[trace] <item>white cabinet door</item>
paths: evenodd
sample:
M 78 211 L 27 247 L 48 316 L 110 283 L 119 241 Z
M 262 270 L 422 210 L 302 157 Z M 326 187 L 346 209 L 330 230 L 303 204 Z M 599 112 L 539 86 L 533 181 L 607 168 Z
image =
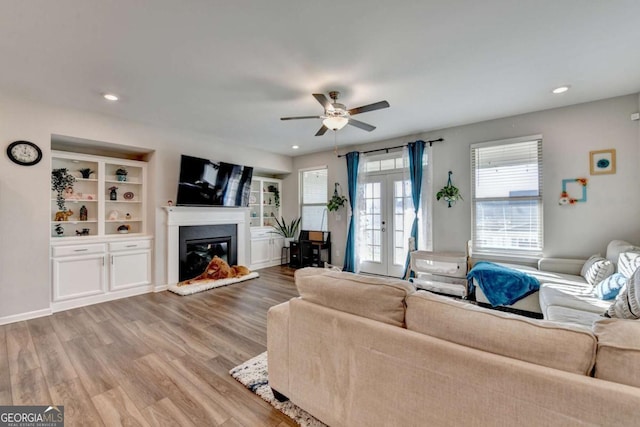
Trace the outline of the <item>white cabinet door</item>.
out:
M 151 254 L 150 250 L 143 251 L 121 252 L 112 253 L 110 256 L 110 290 L 117 290 L 137 286 L 150 284 Z
M 105 291 L 104 286 L 105 282 L 104 253 L 79 256 L 72 256 L 52 258 L 53 275 L 53 300 L 58 301 L 100 294 Z
M 262 238 L 258 239 L 251 239 L 251 265 L 255 265 L 269 262 L 272 256 L 271 243 L 271 238 Z
M 284 246 L 284 238 L 274 238 L 276 237 L 272 238 L 271 251 L 272 251 L 271 256 L 271 261 L 279 265 L 281 262 L 282 249 Z

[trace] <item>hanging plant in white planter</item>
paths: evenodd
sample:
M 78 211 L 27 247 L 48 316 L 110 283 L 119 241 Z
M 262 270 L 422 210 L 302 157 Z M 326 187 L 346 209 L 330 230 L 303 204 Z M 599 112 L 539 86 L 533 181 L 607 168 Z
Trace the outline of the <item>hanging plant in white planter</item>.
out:
M 437 201 L 444 199 L 448 204 L 448 208 L 452 208 L 452 203 L 455 204 L 459 200 L 463 200 L 458 188 L 453 185 L 451 179 L 452 171 L 448 171 L 448 180 L 447 185 L 437 192 L 436 197 Z
M 339 210 L 347 201 L 346 197 L 338 193 L 339 182 L 334 184 L 334 192 L 332 197 L 327 204 L 327 208 L 330 212 Z

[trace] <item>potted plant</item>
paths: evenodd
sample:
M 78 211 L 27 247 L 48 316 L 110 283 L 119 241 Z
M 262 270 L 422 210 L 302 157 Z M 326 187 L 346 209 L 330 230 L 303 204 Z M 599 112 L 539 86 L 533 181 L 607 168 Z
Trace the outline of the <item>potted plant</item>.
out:
M 301 218 L 294 218 L 289 225 L 282 216 L 281 221 L 274 217 L 277 226 L 273 226 L 274 230 L 271 232 L 280 235 L 285 238 L 285 247 L 289 247 L 291 241 L 295 240 L 300 224 Z
M 94 174 L 94 171 L 89 168 L 82 168 L 78 170 L 81 174 L 83 179 L 88 179 L 93 172 Z
M 342 207 L 343 207 L 347 200 L 345 196 L 339 194 L 338 191 L 339 183 L 336 182 L 334 185 L 334 192 L 332 197 L 329 201 L 326 208 L 330 211 L 336 211 Z
M 66 212 L 64 193 L 67 188 L 73 188 L 73 185 L 76 180 L 69 172 L 67 168 L 60 168 L 58 169 L 53 169 L 52 172 L 51 185 L 51 189 L 56 192 L 56 201 L 59 211 Z
M 437 200 L 444 199 L 448 203 L 448 207 L 451 208 L 453 203 L 457 202 L 459 200 L 463 200 L 458 188 L 453 185 L 451 179 L 452 171 L 448 171 L 449 175 L 447 185 L 437 192 L 436 197 Z
M 116 177 L 118 181 L 126 181 L 127 179 L 128 172 L 126 169 L 122 168 L 118 168 L 115 172 Z

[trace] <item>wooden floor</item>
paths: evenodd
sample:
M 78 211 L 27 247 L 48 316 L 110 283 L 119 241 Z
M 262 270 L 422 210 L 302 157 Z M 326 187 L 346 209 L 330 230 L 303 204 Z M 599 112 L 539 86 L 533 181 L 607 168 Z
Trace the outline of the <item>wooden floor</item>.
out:
M 66 426 L 120 425 L 247 426 L 294 426 L 295 423 L 238 383 L 227 373 L 231 368 L 266 350 L 266 312 L 270 307 L 298 295 L 293 280 L 293 270 L 283 266 L 260 270 L 260 278 L 184 297 L 167 292 L 148 294 L 57 313 L 51 316 L 0 326 L 0 405 L 51 404 L 64 405 Z

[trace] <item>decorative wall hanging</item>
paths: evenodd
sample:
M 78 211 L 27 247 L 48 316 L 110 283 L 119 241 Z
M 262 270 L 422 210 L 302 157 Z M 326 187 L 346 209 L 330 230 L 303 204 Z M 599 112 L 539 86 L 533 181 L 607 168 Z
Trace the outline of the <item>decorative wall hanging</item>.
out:
M 559 201 L 559 205 L 573 205 L 579 202 L 587 202 L 587 186 L 588 180 L 585 178 L 573 178 L 571 179 L 562 179 L 562 192 Z M 578 199 L 569 195 L 567 188 L 567 184 L 576 184 L 582 188 L 582 198 Z
M 606 150 L 590 151 L 590 175 L 611 174 L 616 174 L 616 149 L 608 149 Z
M 436 197 L 437 200 L 444 199 L 448 204 L 448 208 L 451 208 L 453 203 L 457 202 L 459 200 L 463 200 L 458 188 L 453 185 L 451 179 L 452 171 L 448 171 L 448 180 L 447 185 L 437 192 Z

